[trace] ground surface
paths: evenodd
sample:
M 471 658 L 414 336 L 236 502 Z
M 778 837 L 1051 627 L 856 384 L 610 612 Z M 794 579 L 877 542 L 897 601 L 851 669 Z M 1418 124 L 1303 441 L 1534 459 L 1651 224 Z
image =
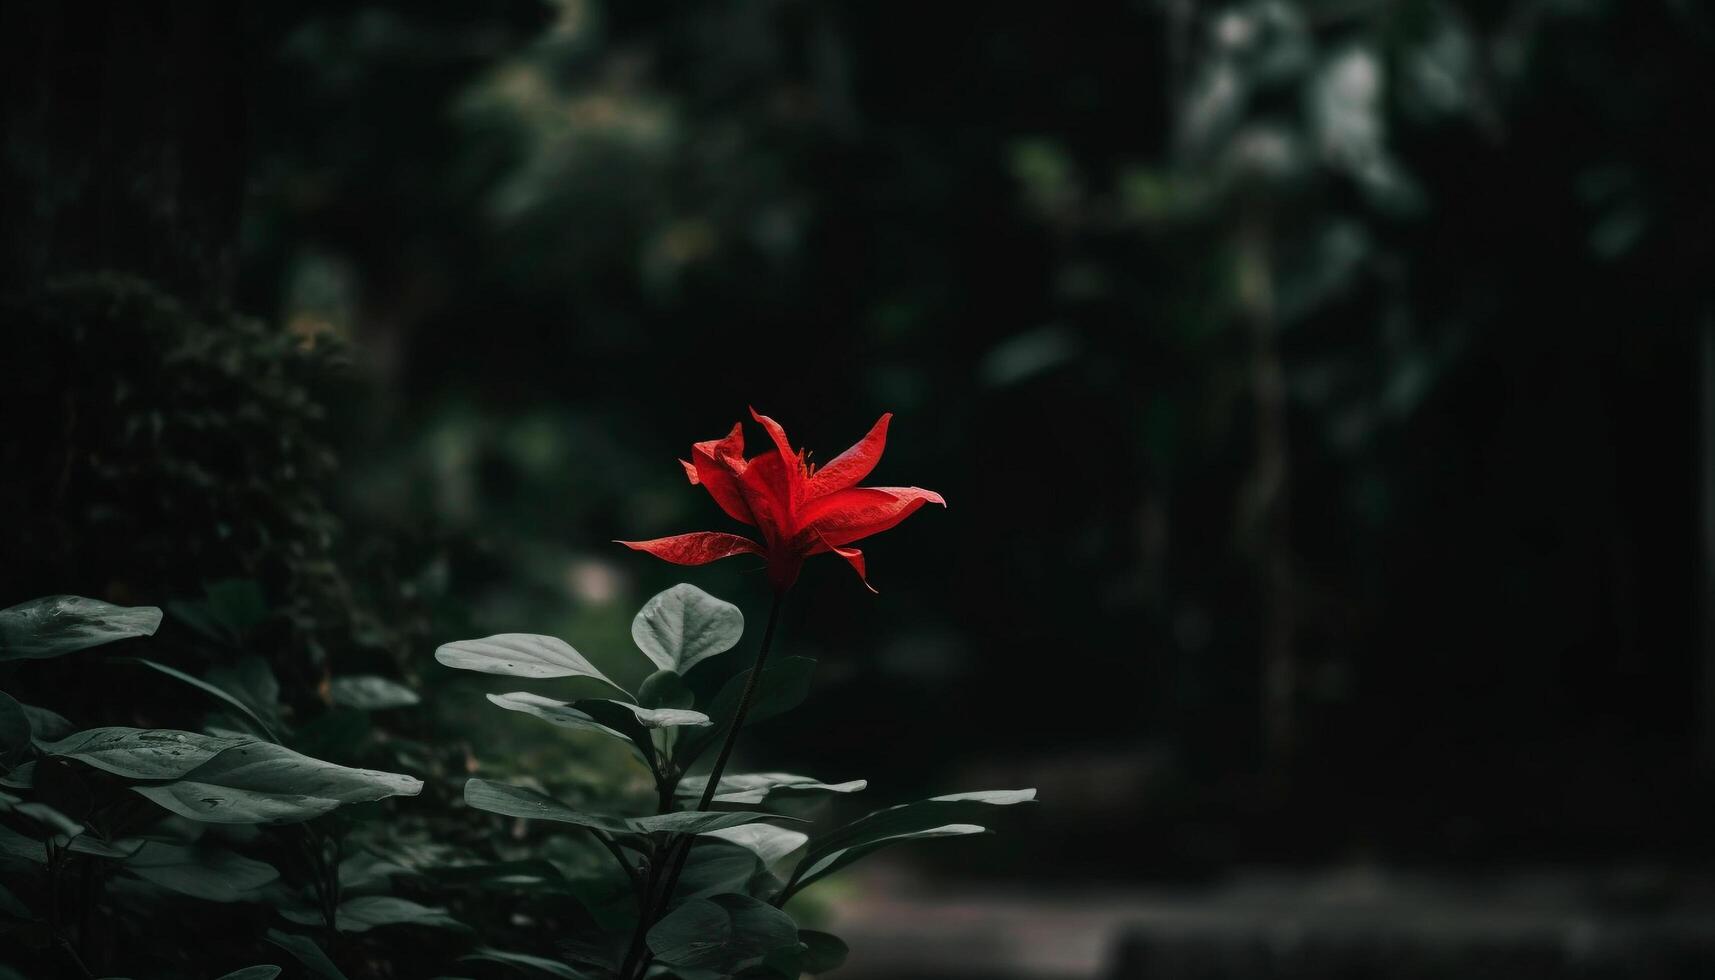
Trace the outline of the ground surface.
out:
M 963 882 L 931 887 L 893 868 L 867 877 L 859 894 L 839 905 L 833 928 L 852 945 L 846 979 L 934 980 L 972 976 L 1037 980 L 1264 980 L 1268 978 L 1376 977 L 1715 978 L 1715 881 L 1666 868 L 1520 870 L 1484 876 L 1392 872 L 1360 867 L 1314 872 L 1245 871 L 1211 887 L 1047 892 Z

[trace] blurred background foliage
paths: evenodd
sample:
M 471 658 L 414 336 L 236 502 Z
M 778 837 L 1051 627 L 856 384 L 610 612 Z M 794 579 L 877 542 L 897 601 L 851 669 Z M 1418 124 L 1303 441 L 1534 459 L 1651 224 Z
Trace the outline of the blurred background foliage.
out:
M 1199 875 L 1251 860 L 1323 861 L 1361 853 L 1400 863 L 1707 855 L 1715 722 L 1703 517 L 1708 497 L 1713 154 L 1693 132 L 1715 113 L 1715 15 L 1694 0 L 1573 0 L 929 5 L 808 2 L 309 2 L 242 5 L 82 3 L 6 9 L 8 328 L 2 600 L 64 592 L 164 603 L 230 577 L 261 583 L 284 701 L 312 707 L 329 662 L 397 674 L 428 693 L 404 727 L 455 774 L 471 745 L 550 782 L 602 761 L 510 734 L 429 657 L 436 642 L 506 629 L 560 634 L 628 683 L 625 626 L 640 599 L 681 578 L 759 612 L 767 587 L 742 561 L 683 572 L 623 552 L 608 541 L 725 525 L 673 460 L 757 406 L 827 457 L 887 410 L 899 415 L 878 480 L 939 489 L 952 505 L 869 548 L 876 598 L 832 562 L 811 566 L 787 616 L 785 644 L 823 662 L 813 710 L 763 726 L 747 752 L 830 779 L 868 778 L 885 799 L 937 782 L 1042 786 L 1033 843 L 983 867 L 1033 877 Z

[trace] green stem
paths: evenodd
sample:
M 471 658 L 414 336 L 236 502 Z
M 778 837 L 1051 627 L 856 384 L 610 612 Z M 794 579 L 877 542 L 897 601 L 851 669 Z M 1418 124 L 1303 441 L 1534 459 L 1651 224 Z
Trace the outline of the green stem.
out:
M 695 812 L 707 812 L 717 794 L 720 780 L 756 695 L 773 642 L 785 593 L 779 590 L 774 596 L 758 654 L 747 681 Z M 659 895 L 640 920 L 620 976 L 642 978 L 654 957 L 645 944 L 647 931 L 659 917 L 665 913 L 686 864 L 695 835 L 687 834 L 672 851 L 671 866 Z M 664 800 L 664 806 L 671 807 L 671 797 Z

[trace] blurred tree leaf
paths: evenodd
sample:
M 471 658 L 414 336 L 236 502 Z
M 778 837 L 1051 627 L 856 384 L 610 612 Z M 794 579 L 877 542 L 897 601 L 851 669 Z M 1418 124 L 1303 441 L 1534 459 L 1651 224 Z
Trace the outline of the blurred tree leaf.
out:
M 154 884 L 178 893 L 217 902 L 262 901 L 267 897 L 257 890 L 279 878 L 279 872 L 270 865 L 224 850 L 210 847 L 173 844 L 162 841 L 147 841 L 122 863 L 126 871 Z

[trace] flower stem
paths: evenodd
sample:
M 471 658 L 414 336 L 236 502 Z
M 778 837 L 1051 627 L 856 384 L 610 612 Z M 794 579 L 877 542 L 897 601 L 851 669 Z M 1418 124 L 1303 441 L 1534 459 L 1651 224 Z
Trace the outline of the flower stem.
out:
M 720 780 L 756 695 L 772 645 L 785 593 L 777 590 L 774 597 L 758 654 L 712 768 L 709 773 L 707 783 L 694 812 L 708 811 L 717 793 Z M 678 846 L 671 851 L 671 867 L 653 907 L 645 908 L 625 963 L 620 973 L 621 978 L 642 977 L 648 969 L 653 956 L 645 946 L 646 933 L 656 920 L 666 912 L 677 884 L 683 872 L 695 834 L 685 834 Z

